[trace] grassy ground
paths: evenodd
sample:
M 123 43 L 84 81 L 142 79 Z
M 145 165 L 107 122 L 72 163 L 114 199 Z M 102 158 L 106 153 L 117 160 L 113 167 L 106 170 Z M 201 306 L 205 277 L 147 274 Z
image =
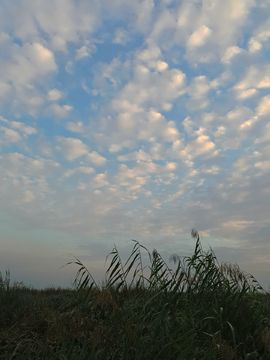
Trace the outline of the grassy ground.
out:
M 136 241 L 129 259 L 124 265 L 115 246 L 108 256 L 112 256 L 111 262 L 106 272 L 105 285 L 99 288 L 92 276 L 77 258 L 75 263 L 81 266 L 74 282 L 75 289 L 52 288 L 41 290 L 27 288 L 21 283 L 10 286 L 7 275 L 5 280 L 0 276 L 0 359 L 77 359 L 101 359 L 136 359 L 209 360 L 213 359 L 236 360 L 270 359 L 270 293 L 263 290 L 253 276 L 242 272 L 236 264 L 219 264 L 212 250 L 204 252 L 201 246 L 199 235 L 194 229 L 192 235 L 196 241 L 194 255 L 181 259 L 176 255 L 172 255 L 170 260 L 177 264 L 177 270 L 173 272 L 155 249 L 152 253 Z M 146 279 L 140 251 L 148 251 L 151 275 Z M 131 275 L 132 282 L 127 283 L 127 277 Z

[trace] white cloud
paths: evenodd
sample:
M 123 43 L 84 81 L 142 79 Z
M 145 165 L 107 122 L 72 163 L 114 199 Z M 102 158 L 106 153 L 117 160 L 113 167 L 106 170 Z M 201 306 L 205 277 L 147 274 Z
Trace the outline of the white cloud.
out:
M 227 49 L 226 50 L 224 54 L 221 59 L 221 61 L 227 64 L 229 64 L 230 63 L 232 58 L 239 54 L 243 53 L 244 50 L 240 48 L 237 46 L 232 46 Z
M 119 28 L 115 30 L 115 37 L 113 41 L 113 43 L 119 44 L 123 45 L 129 41 L 129 37 L 128 33 L 125 29 L 121 28 Z
M 151 201 L 150 201 L 154 208 L 157 209 L 161 209 L 162 205 L 162 202 L 161 202 L 156 199 L 151 199 Z
M 162 72 L 168 69 L 168 64 L 166 62 L 162 61 L 158 61 L 156 65 L 156 70 Z
M 258 93 L 256 89 L 250 89 L 246 90 L 240 93 L 237 98 L 240 99 L 244 99 L 249 98 L 254 96 Z
M 102 166 L 106 164 L 107 160 L 105 157 L 103 157 L 100 155 L 95 151 L 92 152 L 87 155 L 87 158 L 93 163 L 99 166 Z
M 68 61 L 66 64 L 65 69 L 67 73 L 71 74 L 74 72 L 72 70 L 73 66 L 73 62 L 72 61 Z
M 62 98 L 63 98 L 64 94 L 63 92 L 57 89 L 53 89 L 49 91 L 48 92 L 48 100 L 51 101 L 57 101 Z
M 129 161 L 149 161 L 152 159 L 151 155 L 145 152 L 141 149 L 138 151 L 137 151 L 123 155 L 117 157 L 118 161 L 122 162 Z
M 20 131 L 26 135 L 31 135 L 37 133 L 37 130 L 34 128 L 30 126 L 23 124 L 25 123 L 14 121 L 10 121 L 6 119 L 1 116 L 0 117 L 0 121 L 4 122 L 6 124 L 13 129 L 19 130 Z
M 32 191 L 26 190 L 25 193 L 24 198 L 23 196 L 22 202 L 26 203 L 31 202 L 35 200 L 35 197 Z
M 149 47 L 142 51 L 138 52 L 137 57 L 140 60 L 144 62 L 149 66 L 150 63 L 155 60 L 157 61 L 158 60 L 162 57 L 162 54 L 160 48 L 156 45 Z
M 184 158 L 189 155 L 191 159 L 192 159 L 196 157 L 202 157 L 206 159 L 208 159 L 216 156 L 221 152 L 216 147 L 214 143 L 211 141 L 207 135 L 200 135 L 196 140 L 192 141 L 187 145 L 185 149 L 180 152 L 182 158 Z
M 210 87 L 216 89 L 220 87 L 222 87 L 226 86 L 228 82 L 232 80 L 233 76 L 232 72 L 230 70 L 226 70 L 219 76 L 214 79 L 210 82 Z
M 38 43 L 29 44 L 25 43 L 22 48 L 16 47 L 16 45 L 13 46 L 13 60 L 10 64 L 5 66 L 8 68 L 9 79 L 12 79 L 16 84 L 21 85 L 25 85 L 39 76 L 43 76 L 57 69 L 53 53 L 49 49 Z
M 266 75 L 257 85 L 258 88 L 260 89 L 269 88 L 270 86 L 270 76 Z
M 207 39 L 210 37 L 212 31 L 207 26 L 203 25 L 200 28 L 193 32 L 189 39 L 188 38 L 187 44 L 188 46 L 193 47 L 201 46 L 205 44 Z
M 211 3 L 205 3 L 201 6 L 195 2 L 183 2 L 179 5 L 169 9 L 164 7 L 158 15 L 148 39 L 148 44 L 154 45 L 155 44 L 166 50 L 170 50 L 174 47 L 182 47 L 187 46 L 187 51 L 185 57 L 189 62 L 195 65 L 199 63 L 209 63 L 218 61 L 222 54 L 229 48 L 236 46 L 237 40 L 241 38 L 241 28 L 244 24 L 252 8 L 256 3 L 252 0 L 232 0 L 224 1 L 218 0 Z
M 2 174 L 3 175 L 8 177 L 11 188 L 11 195 L 13 198 L 12 192 L 12 188 L 11 183 L 15 180 L 14 184 L 18 187 L 19 191 L 29 188 L 32 192 L 34 188 L 40 192 L 51 192 L 46 181 L 46 177 L 50 177 L 55 174 L 58 174 L 55 172 L 61 170 L 60 164 L 50 159 L 44 159 L 40 157 L 33 158 L 27 157 L 22 154 L 16 153 L 8 153 L 10 154 L 5 154 L 1 160 Z
M 19 133 L 17 131 L 7 128 L 3 126 L 0 126 L 0 131 L 3 131 L 5 136 L 5 139 L 9 142 L 17 143 L 17 142 L 21 141 L 21 137 Z
M 239 230 L 239 231 L 244 229 L 245 228 L 250 226 L 253 222 L 254 221 L 248 221 L 240 220 L 238 221 L 231 221 L 222 223 L 222 226 L 228 228 L 234 229 L 235 230 Z
M 171 142 L 176 141 L 179 137 L 179 132 L 174 121 L 167 122 L 164 116 L 160 113 L 153 110 L 150 110 L 147 116 L 148 121 L 141 124 L 138 135 L 138 139 L 143 139 L 148 141 L 155 137 L 162 138 L 163 141 Z
M 91 33 L 96 27 L 99 21 L 99 11 L 100 5 L 95 3 L 89 4 L 86 2 L 75 3 L 71 1 L 66 1 L 65 4 L 49 0 L 44 3 L 43 2 L 33 3 L 30 1 L 25 1 L 20 7 L 6 8 L 9 13 L 9 19 L 14 19 L 12 22 L 13 31 L 15 36 L 23 41 L 30 39 L 32 40 L 40 36 L 40 29 L 48 37 L 49 41 L 55 50 L 66 51 L 66 45 L 68 41 L 76 42 L 80 33 Z M 20 21 L 15 21 L 15 19 L 20 19 Z
M 82 48 L 76 50 L 76 59 L 78 60 L 84 57 L 90 56 L 91 52 L 90 48 L 85 45 L 81 47 Z
M 112 153 L 117 152 L 123 149 L 122 148 L 120 145 L 116 144 L 112 144 L 109 148 L 109 151 Z
M 55 148 L 60 151 L 61 151 L 66 158 L 70 161 L 73 161 L 82 156 L 88 154 L 89 150 L 89 147 L 82 142 L 81 140 L 74 138 L 66 138 L 58 135 L 57 140 L 60 145 Z
M 261 137 L 256 139 L 255 142 L 255 144 L 262 143 L 270 140 L 270 123 L 267 123 L 262 130 L 262 135 Z
M 128 83 L 121 91 L 117 100 L 121 102 L 127 102 L 131 104 L 135 104 L 139 107 L 148 104 L 160 109 L 167 111 L 171 109 L 173 101 L 182 95 L 186 80 L 186 76 L 181 70 L 177 69 L 166 70 L 160 73 L 156 72 L 152 72 L 146 67 L 142 65 L 136 65 L 134 69 L 134 80 Z M 160 92 L 160 88 L 162 88 L 163 92 Z
M 270 162 L 269 160 L 265 160 L 265 161 L 258 162 L 254 164 L 255 167 L 260 169 L 262 173 L 266 173 L 266 172 L 270 171 Z
M 252 156 L 248 155 L 243 155 L 235 160 L 233 164 L 233 167 L 234 171 L 231 176 L 232 181 L 234 179 L 244 178 L 245 173 L 252 168 L 253 162 L 254 161 Z
M 187 106 L 189 110 L 193 110 L 202 109 L 208 106 L 209 102 L 208 98 L 208 94 L 210 89 L 209 81 L 207 77 L 205 76 L 198 76 L 193 78 L 190 84 L 187 89 L 187 93 L 189 94 L 190 98 L 188 102 L 187 101 Z
M 249 52 L 254 53 L 262 49 L 262 44 L 258 42 L 255 38 L 254 39 L 253 37 L 249 40 L 248 45 Z
M 169 183 L 178 177 L 172 172 L 177 170 L 177 163 L 173 162 L 167 162 L 164 166 L 154 163 L 151 161 L 145 161 L 137 160 L 137 162 L 133 168 L 130 168 L 124 164 L 120 164 L 118 173 L 115 177 L 118 183 L 122 186 L 129 186 L 127 187 L 133 186 L 132 190 L 138 189 L 142 190 L 141 184 L 142 185 L 146 184 L 150 179 L 152 173 L 160 179 L 165 179 L 161 182 L 166 182 L 165 177 L 170 180 L 166 183 Z M 159 175 L 162 174 L 162 176 Z
M 8 95 L 9 95 L 12 89 L 11 85 L 7 84 L 8 83 L 2 82 L 0 80 L 0 98 L 3 99 Z
M 52 175 L 56 169 L 61 168 L 61 165 L 53 160 L 49 159 L 45 159 L 40 157 L 36 157 L 36 159 L 27 158 L 26 160 L 26 164 L 27 172 L 33 176 L 39 176 L 43 175 L 48 177 Z
M 103 173 L 96 175 L 93 179 L 92 184 L 93 188 L 98 188 L 106 186 L 108 186 L 110 185 L 107 179 L 107 172 L 106 170 L 104 174 L 101 174 Z
M 77 123 L 72 122 L 68 122 L 67 125 L 67 129 L 70 131 L 77 133 L 83 133 L 85 131 L 83 122 L 82 121 L 78 121 Z
M 94 169 L 90 167 L 86 167 L 80 166 L 81 167 L 77 167 L 73 169 L 69 169 L 64 175 L 64 177 L 68 177 L 72 176 L 76 174 L 82 173 L 86 174 L 90 174 L 95 173 L 95 170 Z
M 253 112 L 250 108 L 243 106 L 237 106 L 232 110 L 227 113 L 222 119 L 224 119 L 225 120 L 228 127 L 229 128 L 238 129 L 240 125 L 253 117 Z
M 265 22 L 260 21 L 259 23 L 259 27 L 254 31 L 253 35 L 248 42 L 249 50 L 252 54 L 263 49 L 264 43 L 266 43 L 270 37 L 270 23 L 268 18 Z
M 266 64 L 259 65 L 261 66 L 252 65 L 248 68 L 243 77 L 243 78 L 234 85 L 234 90 L 239 91 L 241 91 L 252 88 L 262 89 L 270 87 L 270 78 L 268 74 L 270 73 L 270 65 Z
M 0 56 L 0 92 L 3 92 L 2 102 L 7 103 L 13 113 L 20 113 L 22 110 L 33 116 L 37 116 L 39 109 L 44 104 L 44 95 L 42 92 L 42 86 L 50 79 L 50 75 L 57 70 L 57 66 L 55 60 L 53 52 L 45 46 L 37 42 L 30 43 L 28 42 L 24 43 L 20 46 L 10 41 L 5 46 L 0 43 L 0 54 L 4 51 L 5 56 Z
M 191 136 L 195 134 L 194 129 L 196 125 L 194 122 L 195 121 L 192 121 L 190 116 L 186 117 L 182 122 L 182 124 L 184 128 L 187 133 L 187 134 L 191 135 Z
M 270 113 L 270 95 L 266 95 L 268 96 L 263 97 L 260 102 L 257 108 L 256 109 L 256 113 L 260 116 L 266 115 Z
M 48 107 L 47 112 L 54 115 L 54 116 L 62 118 L 65 118 L 69 116 L 70 112 L 73 108 L 72 106 L 68 105 L 64 105 L 60 106 L 59 104 L 54 103 Z

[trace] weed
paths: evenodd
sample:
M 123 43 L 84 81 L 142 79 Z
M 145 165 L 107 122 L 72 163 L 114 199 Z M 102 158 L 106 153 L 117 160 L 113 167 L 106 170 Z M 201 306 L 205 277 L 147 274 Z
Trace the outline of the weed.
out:
M 47 289 L 43 290 L 29 289 L 20 282 L 11 286 L 7 271 L 5 281 L 0 276 L 0 359 L 136 359 L 211 359 L 238 360 L 255 359 L 270 359 L 270 294 L 265 292 L 253 276 L 240 270 L 237 264 L 224 263 L 220 264 L 211 248 L 207 253 L 203 251 L 198 232 L 193 229 L 191 234 L 196 242 L 193 256 L 181 258 L 174 253 L 170 258 L 176 265 L 176 270 L 172 271 L 156 249 L 150 252 L 135 239 L 130 257 L 124 263 L 115 245 L 112 251 L 106 258 L 112 257 L 106 272 L 103 284 L 100 288 L 83 263 L 76 258 L 75 263 L 80 266 L 73 284 L 74 289 Z M 150 265 L 144 266 L 142 259 L 143 250 L 148 254 Z M 150 277 L 145 276 L 146 269 L 150 271 Z

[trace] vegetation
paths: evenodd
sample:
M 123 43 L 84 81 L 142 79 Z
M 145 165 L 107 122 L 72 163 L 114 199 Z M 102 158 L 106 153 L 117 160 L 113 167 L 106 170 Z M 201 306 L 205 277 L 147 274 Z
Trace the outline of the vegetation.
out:
M 77 258 L 75 263 L 81 266 L 74 282 L 75 289 L 48 288 L 44 290 L 29 289 L 21 283 L 10 286 L 7 272 L 5 281 L 0 276 L 0 359 L 77 359 L 116 359 L 170 359 L 175 360 L 212 359 L 237 360 L 270 359 L 270 293 L 264 291 L 252 275 L 242 272 L 236 264 L 219 264 L 212 249 L 205 253 L 201 246 L 199 234 L 193 229 L 192 235 L 196 241 L 195 250 L 192 256 L 181 259 L 175 254 L 169 259 L 177 265 L 176 271 L 172 271 L 156 250 L 151 253 L 136 240 L 130 258 L 123 264 L 116 246 L 107 257 L 112 256 L 111 262 L 106 272 L 104 285 L 99 287 L 83 264 Z M 144 275 L 146 267 L 143 267 L 141 251 L 147 251 L 150 261 L 150 275 L 147 279 Z

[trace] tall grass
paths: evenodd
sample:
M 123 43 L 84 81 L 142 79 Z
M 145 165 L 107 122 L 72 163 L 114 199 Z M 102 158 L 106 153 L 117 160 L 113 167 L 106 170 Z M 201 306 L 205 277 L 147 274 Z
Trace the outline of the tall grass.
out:
M 224 263 L 220 265 L 212 249 L 207 252 L 203 251 L 198 232 L 193 229 L 191 233 L 196 242 L 193 256 L 181 258 L 174 253 L 169 259 L 176 264 L 176 271 L 172 270 L 155 248 L 151 253 L 135 239 L 131 254 L 126 262 L 122 261 L 116 245 L 106 259 L 111 258 L 102 287 L 98 286 L 91 274 L 78 259 L 65 265 L 74 263 L 80 266 L 73 284 L 74 289 L 48 289 L 41 291 L 28 289 L 22 285 L 10 287 L 9 282 L 0 278 L 0 329 L 0 359 L 169 359 L 223 359 L 227 360 L 240 359 L 270 359 L 270 293 L 265 292 L 253 276 L 240 270 L 237 264 Z M 151 266 L 144 266 L 142 259 L 142 251 L 147 252 Z M 149 277 L 144 276 L 146 272 L 150 273 Z

